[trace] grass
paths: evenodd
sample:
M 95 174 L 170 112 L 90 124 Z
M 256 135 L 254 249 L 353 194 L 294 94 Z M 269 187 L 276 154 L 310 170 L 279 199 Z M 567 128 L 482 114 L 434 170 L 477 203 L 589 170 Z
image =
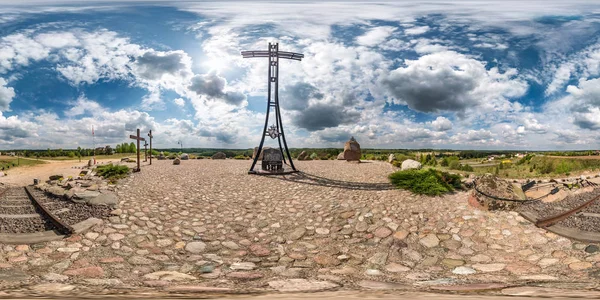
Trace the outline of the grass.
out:
M 416 194 L 434 196 L 438 196 L 461 188 L 461 183 L 459 175 L 452 174 L 433 169 L 417 170 L 411 169 L 413 170 L 398 171 L 389 175 L 390 182 L 398 188 L 408 190 Z
M 101 176 L 108 180 L 112 183 L 116 182 L 119 179 L 126 177 L 130 170 L 129 167 L 123 165 L 119 165 L 107 164 L 109 165 L 104 165 L 96 167 L 96 173 Z
M 119 154 L 107 155 L 96 155 L 96 160 L 109 159 L 120 159 L 125 157 L 129 157 L 133 158 L 137 157 L 137 153 L 117 153 Z M 40 159 L 45 160 L 53 160 L 62 161 L 71 160 L 75 161 L 80 159 L 77 157 L 59 156 L 61 157 L 40 157 Z M 85 157 L 81 157 L 82 162 L 87 161 L 92 158 L 91 156 L 87 156 Z M 140 151 L 140 157 L 143 158 L 144 156 L 143 150 L 141 153 Z
M 44 164 L 45 162 L 32 159 L 19 158 L 11 156 L 0 156 L 0 171 L 4 171 L 5 172 L 10 170 L 11 169 L 24 166 L 29 166 L 41 164 Z

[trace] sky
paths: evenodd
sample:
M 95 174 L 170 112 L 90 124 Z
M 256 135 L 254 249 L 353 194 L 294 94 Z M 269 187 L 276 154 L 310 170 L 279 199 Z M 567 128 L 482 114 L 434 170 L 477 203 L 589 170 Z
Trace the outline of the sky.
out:
M 280 50 L 305 54 L 302 61 L 284 60 L 280 61 L 279 98 L 288 147 L 341 147 L 353 135 L 363 148 L 394 148 L 555 150 L 600 149 L 600 1 L 443 1 L 439 0 L 379 2 L 357 1 L 213 1 L 96 1 L 0 0 L 0 149 L 88 148 L 132 141 L 127 138 L 139 128 L 145 133 L 152 129 L 156 148 L 183 147 L 218 148 L 253 148 L 260 142 L 267 108 L 267 58 L 242 59 L 241 50 L 267 50 L 268 43 L 279 43 Z M 267 147 L 276 143 L 267 137 Z

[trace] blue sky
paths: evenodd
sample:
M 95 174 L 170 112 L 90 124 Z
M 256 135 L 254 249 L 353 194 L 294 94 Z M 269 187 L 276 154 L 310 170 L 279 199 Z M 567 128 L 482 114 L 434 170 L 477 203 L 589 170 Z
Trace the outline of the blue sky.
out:
M 120 144 L 137 128 L 154 131 L 156 147 L 175 147 L 180 139 L 186 147 L 248 148 L 256 146 L 260 139 L 266 106 L 267 59 L 242 59 L 241 50 L 266 50 L 268 42 L 279 42 L 282 50 L 304 53 L 305 60 L 281 62 L 280 97 L 289 147 L 337 147 L 354 135 L 363 147 L 398 148 L 505 149 L 600 149 L 600 5 L 589 1 L 480 1 L 324 2 L 284 1 L 273 2 L 199 1 L 61 1 L 25 0 L 16 5 L 11 1 L 0 1 L 0 149 L 91 147 L 91 126 L 95 128 L 97 144 Z

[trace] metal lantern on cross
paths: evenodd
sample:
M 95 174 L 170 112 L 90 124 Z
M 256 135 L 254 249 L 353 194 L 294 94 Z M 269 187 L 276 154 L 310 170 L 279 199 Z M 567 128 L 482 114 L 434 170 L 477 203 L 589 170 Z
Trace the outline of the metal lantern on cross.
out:
M 297 172 L 292 160 L 286 141 L 282 123 L 278 96 L 279 58 L 301 61 L 304 55 L 299 53 L 287 52 L 278 50 L 278 43 L 269 43 L 268 47 L 268 51 L 241 51 L 243 58 L 263 57 L 267 57 L 269 61 L 268 78 L 267 109 L 265 122 L 263 132 L 259 146 L 248 174 L 257 174 L 262 173 L 253 170 L 262 152 L 265 138 L 267 135 L 273 139 L 278 139 L 279 149 L 284 163 L 287 164 L 285 156 L 287 155 L 287 159 L 292 170 L 290 171 L 285 171 L 281 168 L 265 168 L 265 162 L 263 157 L 263 171 L 267 170 L 269 174 L 285 174 Z M 269 116 L 272 111 L 272 107 L 275 115 L 275 123 L 268 128 Z

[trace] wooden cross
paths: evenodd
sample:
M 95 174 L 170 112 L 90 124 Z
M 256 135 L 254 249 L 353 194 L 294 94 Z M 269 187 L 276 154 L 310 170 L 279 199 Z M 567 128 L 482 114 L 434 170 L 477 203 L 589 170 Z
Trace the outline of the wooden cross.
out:
M 144 142 L 146 143 L 144 143 L 145 151 L 145 158 L 144 162 L 147 162 L 148 156 L 148 152 L 147 148 L 148 144 L 145 140 Z
M 141 140 L 145 141 L 145 139 L 140 137 L 140 130 L 138 127 L 137 131 L 137 135 L 130 135 L 131 140 L 132 139 L 135 139 L 137 142 L 137 169 L 133 171 L 135 172 L 139 172 L 141 170 L 140 165 L 140 142 Z
M 149 141 L 150 139 L 149 143 L 150 149 L 150 165 L 152 165 L 152 140 L 153 136 L 152 134 L 152 130 L 149 130 L 148 137 L 149 135 Z

